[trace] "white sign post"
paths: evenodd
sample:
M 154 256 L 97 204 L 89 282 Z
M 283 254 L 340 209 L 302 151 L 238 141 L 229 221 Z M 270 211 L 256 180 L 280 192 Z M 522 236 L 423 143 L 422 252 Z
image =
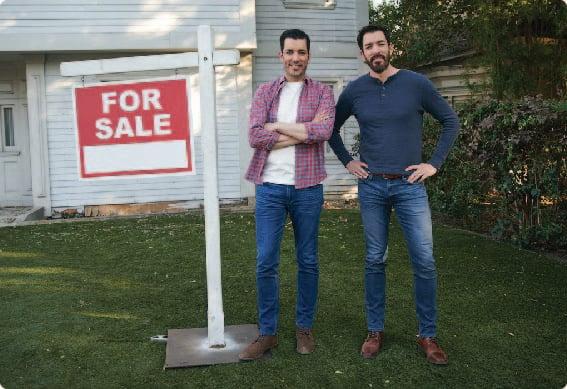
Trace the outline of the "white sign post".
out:
M 213 54 L 213 43 L 212 32 L 209 26 L 199 26 L 198 35 L 201 108 L 201 120 L 203 129 L 204 183 L 204 201 L 205 223 L 208 309 L 208 338 L 210 347 L 225 347 L 224 332 L 224 316 L 222 300 L 221 275 L 220 230 L 218 187 L 216 112 L 215 77 L 212 58 Z
M 213 33 L 209 25 L 198 27 L 198 53 L 183 53 L 71 62 L 61 63 L 61 75 L 66 76 L 78 76 L 113 73 L 199 67 L 200 103 L 204 165 L 203 179 L 204 183 L 204 200 L 205 222 L 207 287 L 208 303 L 208 329 L 169 330 L 165 367 L 175 367 L 204 365 L 218 363 L 237 362 L 239 350 L 257 335 L 256 325 L 240 325 L 227 327 L 227 340 L 225 334 L 221 279 L 220 229 L 218 182 L 216 122 L 215 79 L 214 66 L 235 65 L 239 63 L 240 55 L 237 50 L 213 50 Z

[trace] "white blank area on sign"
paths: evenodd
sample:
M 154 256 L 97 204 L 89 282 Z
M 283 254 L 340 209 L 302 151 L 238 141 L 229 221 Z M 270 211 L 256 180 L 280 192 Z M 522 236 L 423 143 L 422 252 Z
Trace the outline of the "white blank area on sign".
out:
M 151 142 L 146 143 L 111 145 L 103 146 L 84 146 L 84 155 L 85 173 L 90 174 L 148 170 L 188 168 L 187 143 L 185 140 L 175 140 L 171 141 Z

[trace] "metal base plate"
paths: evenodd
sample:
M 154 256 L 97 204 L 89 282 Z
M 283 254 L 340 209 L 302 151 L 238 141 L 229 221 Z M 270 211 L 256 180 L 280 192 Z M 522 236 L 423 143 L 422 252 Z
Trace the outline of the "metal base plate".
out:
M 239 362 L 238 355 L 242 350 L 258 336 L 258 330 L 256 324 L 225 326 L 225 342 L 226 344 L 224 348 L 210 348 L 208 344 L 208 328 L 180 329 L 172 329 L 168 330 L 168 334 L 166 350 L 166 358 L 164 369 L 173 368 L 187 367 Z M 270 353 L 264 357 L 270 357 Z

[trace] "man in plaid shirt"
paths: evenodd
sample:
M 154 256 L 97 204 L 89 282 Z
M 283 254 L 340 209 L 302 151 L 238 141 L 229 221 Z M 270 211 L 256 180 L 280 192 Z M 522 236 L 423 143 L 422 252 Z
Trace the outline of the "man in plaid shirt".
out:
M 318 288 L 318 260 L 317 245 L 319 222 L 323 198 L 322 182 L 326 176 L 324 165 L 324 143 L 332 134 L 335 113 L 333 92 L 330 87 L 305 76 L 309 60 L 310 38 L 302 30 L 285 30 L 280 37 L 280 57 L 285 73 L 276 80 L 260 85 L 253 99 L 250 116 L 249 141 L 255 151 L 245 178 L 256 184 L 256 223 L 257 263 L 256 267 L 259 337 L 238 356 L 242 360 L 255 360 L 277 345 L 277 330 L 279 307 L 279 291 L 278 268 L 280 256 L 280 246 L 286 218 L 289 213 L 293 225 L 298 269 L 297 282 L 296 323 L 297 352 L 307 355 L 314 350 L 315 344 L 311 329 L 315 312 Z

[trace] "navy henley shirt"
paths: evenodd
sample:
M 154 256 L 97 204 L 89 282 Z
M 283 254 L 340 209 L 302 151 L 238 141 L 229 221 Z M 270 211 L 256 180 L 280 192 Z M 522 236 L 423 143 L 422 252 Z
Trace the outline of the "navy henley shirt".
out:
M 374 173 L 409 174 L 405 170 L 408 166 L 422 163 L 422 133 L 423 113 L 428 112 L 443 125 L 443 129 L 435 150 L 428 163 L 439 169 L 446 158 L 459 132 L 459 124 L 458 117 L 448 103 L 438 92 L 430 80 L 420 74 L 407 70 L 400 70 L 395 74 L 389 77 L 384 83 L 368 74 L 364 75 L 349 83 L 338 99 L 333 133 L 329 141 L 331 147 L 345 167 L 353 158 L 346 149 L 339 132 L 345 121 L 352 115 L 356 117 L 360 130 L 360 160 L 368 164 L 369 171 Z

